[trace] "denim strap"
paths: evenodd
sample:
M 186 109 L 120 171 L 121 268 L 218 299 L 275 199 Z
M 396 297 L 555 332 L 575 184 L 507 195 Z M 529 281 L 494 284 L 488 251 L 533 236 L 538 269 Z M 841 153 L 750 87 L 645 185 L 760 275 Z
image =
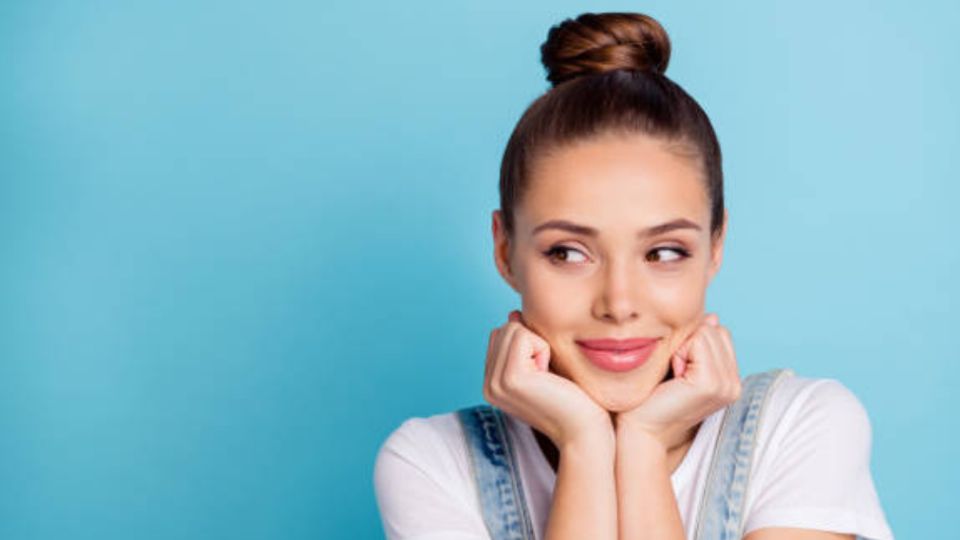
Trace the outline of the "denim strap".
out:
M 787 375 L 793 375 L 793 370 L 782 368 L 750 375 L 743 380 L 741 396 L 725 410 L 709 470 L 705 490 L 696 521 L 694 538 L 698 540 L 737 540 L 741 538 L 744 506 L 758 429 L 770 390 Z M 534 540 L 535 536 L 525 500 L 514 449 L 510 442 L 502 411 L 487 404 L 457 410 L 457 414 L 465 437 L 485 523 L 492 540 Z
M 793 370 L 786 368 L 779 368 L 751 375 L 743 379 L 741 395 L 737 401 L 727 406 L 722 421 L 708 475 L 705 489 L 696 522 L 694 539 L 699 540 L 740 540 L 743 526 L 743 512 L 758 430 L 770 391 L 776 383 L 788 375 L 793 375 Z
M 458 410 L 457 414 L 465 437 L 485 523 L 492 540 L 534 540 L 535 536 L 525 500 L 514 449 L 510 441 L 503 415 L 499 409 L 485 404 Z

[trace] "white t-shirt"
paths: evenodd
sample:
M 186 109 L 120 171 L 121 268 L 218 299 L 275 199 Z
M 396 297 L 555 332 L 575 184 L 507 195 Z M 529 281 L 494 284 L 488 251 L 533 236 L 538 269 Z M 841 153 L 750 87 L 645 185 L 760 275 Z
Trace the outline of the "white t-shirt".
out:
M 870 471 L 872 428 L 866 411 L 856 395 L 835 379 L 817 379 L 788 374 L 773 388 L 759 430 L 744 511 L 744 535 L 760 527 L 794 527 L 849 533 L 873 540 L 893 540 L 893 536 L 882 509 Z M 464 438 L 454 412 L 405 420 L 381 445 L 374 468 L 374 488 L 385 533 L 389 540 L 475 540 L 488 539 Z M 525 496 L 538 540 L 543 537 L 546 526 L 556 475 L 540 449 L 528 424 L 510 415 L 505 415 L 510 435 L 515 444 Z M 692 444 L 671 479 L 687 538 L 691 538 L 724 408 L 705 418 Z

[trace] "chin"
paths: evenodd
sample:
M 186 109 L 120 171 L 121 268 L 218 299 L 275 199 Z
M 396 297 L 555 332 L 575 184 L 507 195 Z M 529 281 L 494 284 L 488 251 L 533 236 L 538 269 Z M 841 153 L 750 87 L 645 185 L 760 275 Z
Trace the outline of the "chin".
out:
M 593 396 L 594 401 L 608 412 L 617 413 L 628 411 L 637 407 L 646 399 L 646 395 L 638 395 L 635 389 L 630 393 L 618 392 L 601 389 L 596 389 Z
M 614 376 L 610 378 L 582 380 L 579 386 L 586 391 L 595 402 L 609 412 L 614 413 L 624 412 L 637 408 L 649 397 L 659 383 L 663 380 L 663 376 L 651 378 L 652 373 L 643 373 L 635 372 L 629 375 Z M 656 369 L 655 374 L 663 370 Z
M 558 356 L 556 362 L 552 364 L 551 371 L 573 381 L 584 391 L 602 408 L 611 413 L 618 413 L 635 409 L 645 401 L 669 371 L 669 357 L 658 358 L 654 357 L 648 360 L 647 365 L 631 372 L 619 374 L 601 374 L 586 367 L 590 361 L 584 359 L 582 364 L 569 365 Z

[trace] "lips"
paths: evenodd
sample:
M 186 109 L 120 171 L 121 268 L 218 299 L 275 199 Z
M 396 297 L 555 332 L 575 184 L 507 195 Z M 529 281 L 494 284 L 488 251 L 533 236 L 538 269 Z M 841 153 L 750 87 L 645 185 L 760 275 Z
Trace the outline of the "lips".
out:
M 637 338 L 624 340 L 609 339 L 577 340 L 576 342 L 586 357 L 597 367 L 604 370 L 614 372 L 625 372 L 637 368 L 645 362 L 656 347 L 659 338 Z
M 644 347 L 656 342 L 660 338 L 635 338 L 622 340 L 612 339 L 577 340 L 578 344 L 584 347 L 592 349 L 605 350 L 626 351 Z

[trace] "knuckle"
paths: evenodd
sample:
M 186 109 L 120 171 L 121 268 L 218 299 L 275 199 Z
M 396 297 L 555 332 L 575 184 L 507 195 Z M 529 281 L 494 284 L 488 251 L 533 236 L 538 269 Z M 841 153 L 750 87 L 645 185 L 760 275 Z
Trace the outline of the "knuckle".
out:
M 488 356 L 497 348 L 498 342 L 498 337 L 494 331 L 489 337 L 487 346 Z
M 516 376 L 511 374 L 504 374 L 503 380 L 502 382 L 503 390 L 509 393 L 513 393 L 517 391 L 519 384 Z
M 499 383 L 495 381 L 491 381 L 485 388 L 486 391 L 490 398 L 497 399 L 504 394 L 502 390 Z

